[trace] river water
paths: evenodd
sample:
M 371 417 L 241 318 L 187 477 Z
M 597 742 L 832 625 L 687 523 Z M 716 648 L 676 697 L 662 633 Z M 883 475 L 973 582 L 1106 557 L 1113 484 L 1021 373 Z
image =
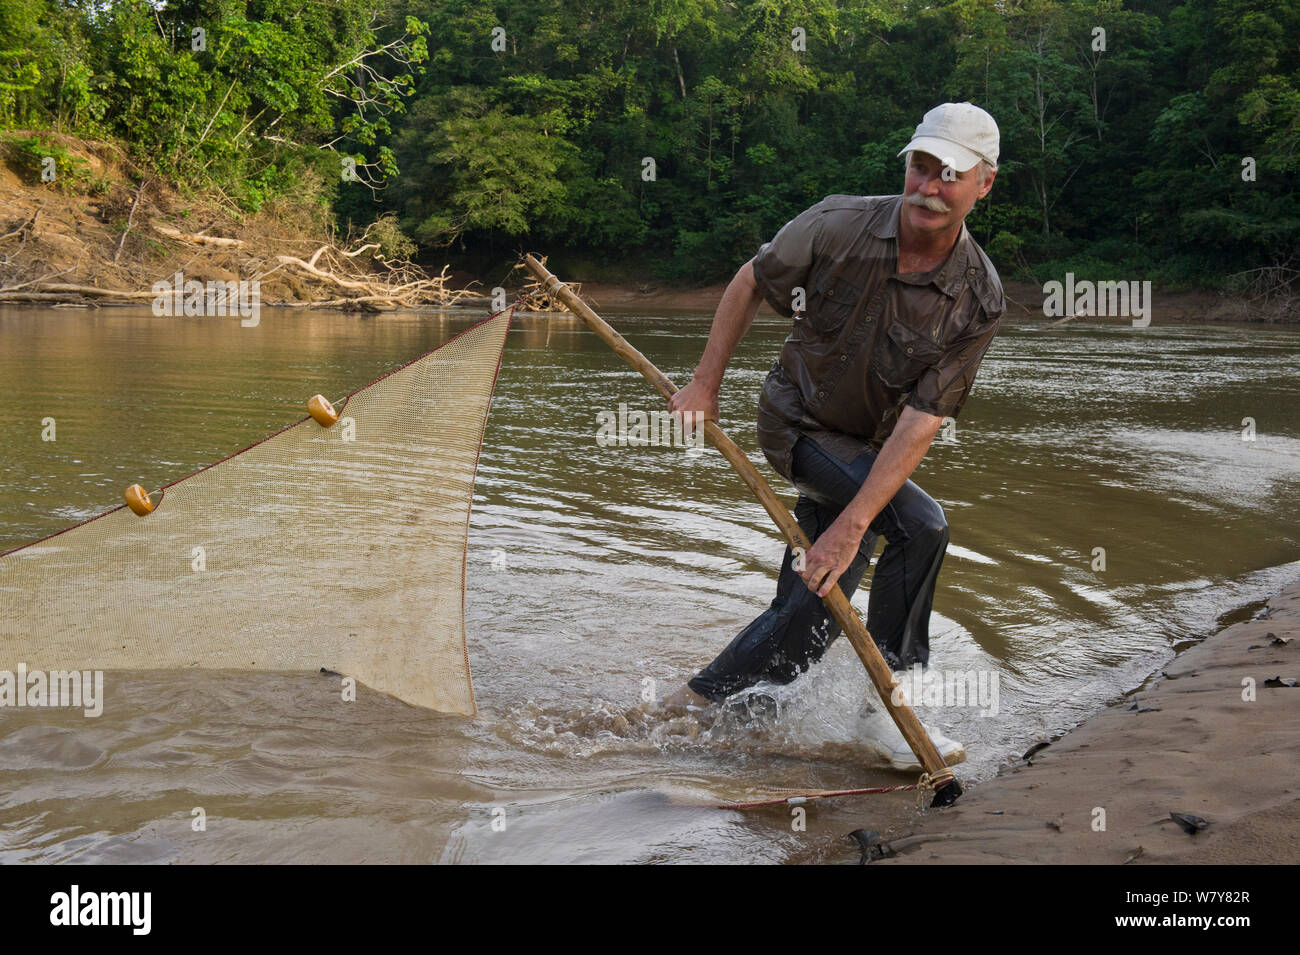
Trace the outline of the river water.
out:
M 480 713 L 474 720 L 435 715 L 370 691 L 339 707 L 336 681 L 312 674 L 205 671 L 114 673 L 102 717 L 66 710 L 0 709 L 0 861 L 253 862 L 854 862 L 849 830 L 904 828 L 919 812 L 910 792 L 743 812 L 709 807 L 782 788 L 842 788 L 907 784 L 862 742 L 872 723 L 867 676 L 844 639 L 800 681 L 771 690 L 780 711 L 759 721 L 640 718 L 643 693 L 662 698 L 710 658 L 771 601 L 783 546 L 765 514 L 719 454 L 672 447 L 600 447 L 597 414 L 663 407 L 641 378 L 572 317 L 515 317 L 483 446 L 470 530 L 467 584 L 469 649 Z M 955 430 L 936 443 L 913 478 L 945 507 L 952 530 L 932 617 L 932 668 L 997 677 L 997 707 L 918 705 L 921 718 L 967 746 L 959 777 L 977 787 L 1010 760 L 1140 686 L 1182 646 L 1243 615 L 1300 573 L 1300 332 L 1268 326 L 1160 325 L 1082 325 L 1046 332 L 1033 323 L 1008 323 L 994 344 Z M 482 316 L 467 311 L 358 317 L 326 312 L 265 310 L 257 330 L 231 319 L 157 318 L 145 309 L 0 309 L 0 552 L 117 506 L 127 483 L 159 487 L 300 419 L 305 396 L 345 394 L 430 349 Z M 792 505 L 794 495 L 761 459 L 752 428 L 758 390 L 788 328 L 769 315 L 743 341 L 724 382 L 721 422 Z M 607 312 L 606 316 L 679 385 L 687 381 L 708 333 L 708 315 Z M 57 419 L 58 441 L 39 440 L 44 417 Z M 868 578 L 853 602 L 865 613 Z

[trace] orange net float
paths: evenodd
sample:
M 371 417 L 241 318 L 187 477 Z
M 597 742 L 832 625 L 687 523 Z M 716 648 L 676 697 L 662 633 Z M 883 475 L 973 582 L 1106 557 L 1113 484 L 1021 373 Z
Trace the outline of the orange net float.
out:
M 312 417 L 323 427 L 328 428 L 337 422 L 339 417 L 337 412 L 329 401 L 323 396 L 318 394 L 308 400 L 307 409 Z
M 125 490 L 124 495 L 127 504 L 134 513 L 141 516 L 151 513 L 154 509 L 154 505 L 147 491 L 140 484 L 133 484 Z

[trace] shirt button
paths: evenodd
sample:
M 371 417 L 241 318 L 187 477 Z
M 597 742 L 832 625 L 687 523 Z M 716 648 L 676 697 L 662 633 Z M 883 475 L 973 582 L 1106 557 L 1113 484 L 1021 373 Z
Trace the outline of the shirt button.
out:
M 913 348 L 914 347 L 911 346 L 907 347 L 906 351 L 909 355 L 913 353 Z
M 824 390 L 818 392 L 818 397 L 820 398 L 824 398 L 825 394 Z
M 975 275 L 977 270 L 974 268 L 968 268 L 968 275 Z
M 841 354 L 839 359 L 841 362 L 846 361 L 847 361 L 847 354 Z

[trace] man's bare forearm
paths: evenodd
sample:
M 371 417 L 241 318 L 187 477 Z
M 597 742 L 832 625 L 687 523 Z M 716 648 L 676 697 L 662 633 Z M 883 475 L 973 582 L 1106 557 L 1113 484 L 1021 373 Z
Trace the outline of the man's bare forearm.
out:
M 943 419 L 906 407 L 897 425 L 881 449 L 863 485 L 837 520 L 846 520 L 856 536 L 865 535 L 871 523 L 908 479 L 927 452 Z
M 693 381 L 716 392 L 719 388 L 726 368 L 737 345 L 751 327 L 762 299 L 754 274 L 751 260 L 741 267 L 728 285 L 716 310 L 706 347 L 693 376 Z

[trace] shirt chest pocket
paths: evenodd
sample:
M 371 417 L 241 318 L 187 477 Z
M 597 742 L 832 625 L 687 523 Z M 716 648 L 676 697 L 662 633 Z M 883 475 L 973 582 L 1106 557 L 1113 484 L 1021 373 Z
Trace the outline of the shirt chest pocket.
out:
M 874 372 L 889 388 L 901 391 L 911 391 L 925 370 L 938 362 L 943 354 L 942 346 L 899 320 L 889 325 L 873 350 L 871 365 Z
M 813 295 L 808 313 L 809 323 L 819 334 L 831 334 L 836 332 L 848 322 L 862 297 L 861 287 L 843 278 L 830 274 L 824 274 L 815 281 Z

